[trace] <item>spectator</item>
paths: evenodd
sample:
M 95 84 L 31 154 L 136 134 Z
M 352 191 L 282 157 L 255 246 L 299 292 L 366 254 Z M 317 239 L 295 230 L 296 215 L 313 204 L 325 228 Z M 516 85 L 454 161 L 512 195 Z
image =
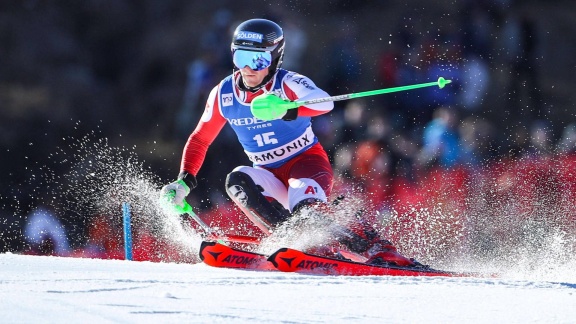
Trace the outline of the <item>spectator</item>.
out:
M 534 157 L 550 157 L 552 153 L 553 145 L 551 130 L 550 125 L 546 122 L 542 120 L 537 120 L 532 123 L 530 130 L 530 143 L 527 150 L 526 155 Z
M 387 141 L 387 146 L 391 156 L 392 172 L 395 177 L 400 178 L 404 181 L 410 182 L 415 180 L 414 168 L 417 158 L 419 150 L 418 144 L 409 137 L 406 133 L 400 132 L 396 132 L 390 135 Z
M 359 143 L 352 161 L 351 172 L 354 181 L 362 192 L 365 199 L 369 202 L 367 207 L 374 208 L 377 210 L 388 209 L 386 205 L 388 202 L 391 178 L 390 175 L 390 156 L 377 141 L 367 140 Z M 373 211 L 366 214 L 373 217 L 377 214 Z M 369 222 L 374 223 L 378 223 L 377 219 L 371 218 Z
M 524 155 L 528 149 L 529 141 L 529 133 L 524 125 L 518 125 L 512 130 L 512 134 L 509 140 L 508 148 L 504 154 L 507 154 L 507 158 L 511 159 L 518 158 Z
M 343 124 L 342 126 L 343 136 L 341 140 L 346 143 L 355 143 L 363 139 L 366 127 L 366 121 L 367 113 L 366 108 L 363 101 L 355 100 L 349 100 L 344 108 L 343 117 Z
M 477 55 L 468 55 L 464 60 L 462 69 L 461 84 L 462 88 L 459 94 L 458 103 L 466 110 L 472 112 L 478 112 L 481 108 L 488 91 L 489 86 L 491 79 L 488 64 Z
M 451 107 L 440 107 L 434 111 L 434 118 L 425 127 L 423 135 L 423 146 L 419 155 L 419 165 L 424 166 L 431 166 L 436 164 L 444 168 L 450 168 L 455 166 L 460 162 L 459 141 L 459 136 L 456 129 L 458 120 L 456 113 Z
M 485 161 L 490 158 L 490 154 L 489 150 L 493 135 L 492 125 L 485 120 L 471 116 L 465 119 L 460 123 L 459 128 L 461 164 L 471 167 L 476 167 L 481 165 Z
M 563 154 L 571 154 L 576 153 L 576 123 L 571 123 L 564 128 L 562 135 L 556 147 L 557 152 Z
M 46 205 L 40 205 L 28 215 L 26 224 L 24 230 L 24 240 L 29 246 L 28 253 L 38 255 L 69 256 L 71 251 L 65 229 L 52 209 Z

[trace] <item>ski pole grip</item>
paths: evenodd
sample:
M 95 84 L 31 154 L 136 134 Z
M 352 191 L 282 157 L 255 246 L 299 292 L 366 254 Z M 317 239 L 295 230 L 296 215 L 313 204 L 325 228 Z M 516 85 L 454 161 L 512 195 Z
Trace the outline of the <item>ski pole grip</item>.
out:
M 175 210 L 180 214 L 194 214 L 192 207 L 185 199 L 183 202 L 183 206 L 174 205 Z
M 188 204 L 186 200 L 183 201 L 183 205 L 181 206 L 174 204 L 172 201 L 175 196 L 175 192 L 174 191 L 170 191 L 160 197 L 160 203 L 163 210 L 170 213 L 185 214 L 193 213 L 191 205 Z

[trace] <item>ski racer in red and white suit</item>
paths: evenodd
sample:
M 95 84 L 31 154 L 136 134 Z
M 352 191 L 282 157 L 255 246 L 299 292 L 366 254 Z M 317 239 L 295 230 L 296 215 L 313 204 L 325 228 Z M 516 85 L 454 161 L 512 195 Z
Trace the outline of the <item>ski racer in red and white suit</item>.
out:
M 240 70 L 225 79 L 211 91 L 202 117 L 198 125 L 187 141 L 181 164 L 181 171 L 196 176 L 203 162 L 208 148 L 225 124 L 229 123 L 236 133 L 253 166 L 241 166 L 234 169 L 227 182 L 237 186 L 235 179 L 229 180 L 239 172 L 246 174 L 252 179 L 264 196 L 275 199 L 287 210 L 292 211 L 299 202 L 309 199 L 326 202 L 332 188 L 333 176 L 332 169 L 327 155 L 312 130 L 310 117 L 326 113 L 332 110 L 334 103 L 330 102 L 297 108 L 297 118 L 290 121 L 279 119 L 268 121 L 259 120 L 250 113 L 250 102 L 256 97 L 266 92 L 272 92 L 290 101 L 314 99 L 329 96 L 326 92 L 320 89 L 307 77 L 278 68 L 274 77 L 260 89 L 254 92 L 241 90 L 237 85 L 241 76 Z M 235 201 L 246 189 L 227 185 L 227 189 Z M 257 225 L 267 232 L 271 224 L 263 224 L 259 221 Z M 240 208 L 247 209 L 240 200 Z
M 269 120 L 263 120 L 255 117 L 251 110 L 251 103 L 256 97 L 270 93 L 286 101 L 300 101 L 328 97 L 327 93 L 319 88 L 306 76 L 280 68 L 284 52 L 284 36 L 281 28 L 273 22 L 263 19 L 251 19 L 239 25 L 233 35 L 232 54 L 236 70 L 211 90 L 201 119 L 185 145 L 178 180 L 164 187 L 163 192 L 174 192 L 172 204 L 183 205 L 183 201 L 190 190 L 196 186 L 196 177 L 202 165 L 209 147 L 226 123 L 232 127 L 253 165 L 237 167 L 228 174 L 226 181 L 226 190 L 229 196 L 262 231 L 269 234 L 280 224 L 304 208 L 316 208 L 325 209 L 333 185 L 333 172 L 327 154 L 312 131 L 311 118 L 331 111 L 334 105 L 331 101 L 282 111 Z M 376 231 L 368 226 L 356 226 L 354 230 L 340 227 L 334 237 L 355 252 L 381 252 L 393 257 L 396 263 L 410 264 L 411 261 L 399 255 L 390 243 L 381 239 Z M 277 105 L 269 109 L 279 109 Z

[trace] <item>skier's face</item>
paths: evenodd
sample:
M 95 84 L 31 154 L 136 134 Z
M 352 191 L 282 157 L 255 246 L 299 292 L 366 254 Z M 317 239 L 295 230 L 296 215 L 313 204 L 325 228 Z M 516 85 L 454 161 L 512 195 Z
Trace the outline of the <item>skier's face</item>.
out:
M 244 68 L 240 69 L 240 73 L 241 73 L 244 84 L 248 87 L 255 87 L 259 85 L 263 80 L 266 76 L 268 74 L 269 68 L 265 68 L 265 69 L 259 71 L 255 71 L 250 68 L 251 67 L 245 66 Z

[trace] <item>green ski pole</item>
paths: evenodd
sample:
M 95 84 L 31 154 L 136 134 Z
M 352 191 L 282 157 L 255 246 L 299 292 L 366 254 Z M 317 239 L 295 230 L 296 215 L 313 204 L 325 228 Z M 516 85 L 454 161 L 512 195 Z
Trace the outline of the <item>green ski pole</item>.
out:
M 290 109 L 296 108 L 300 106 L 325 102 L 332 101 L 338 101 L 370 96 L 378 95 L 388 93 L 398 92 L 421 88 L 428 87 L 437 86 L 441 89 L 445 87 L 445 85 L 451 83 L 451 80 L 447 80 L 442 77 L 439 77 L 438 81 L 425 83 L 403 86 L 374 90 L 347 94 L 328 97 L 308 100 L 302 101 L 295 101 Z
M 285 100 L 271 93 L 266 93 L 255 98 L 251 103 L 251 111 L 254 116 L 263 120 L 272 120 L 285 115 L 287 110 L 309 105 L 332 101 L 339 101 L 388 93 L 404 91 L 427 87 L 437 86 L 442 89 L 447 84 L 453 82 L 440 77 L 437 81 L 425 83 L 374 90 L 327 97 L 300 101 L 291 101 Z

